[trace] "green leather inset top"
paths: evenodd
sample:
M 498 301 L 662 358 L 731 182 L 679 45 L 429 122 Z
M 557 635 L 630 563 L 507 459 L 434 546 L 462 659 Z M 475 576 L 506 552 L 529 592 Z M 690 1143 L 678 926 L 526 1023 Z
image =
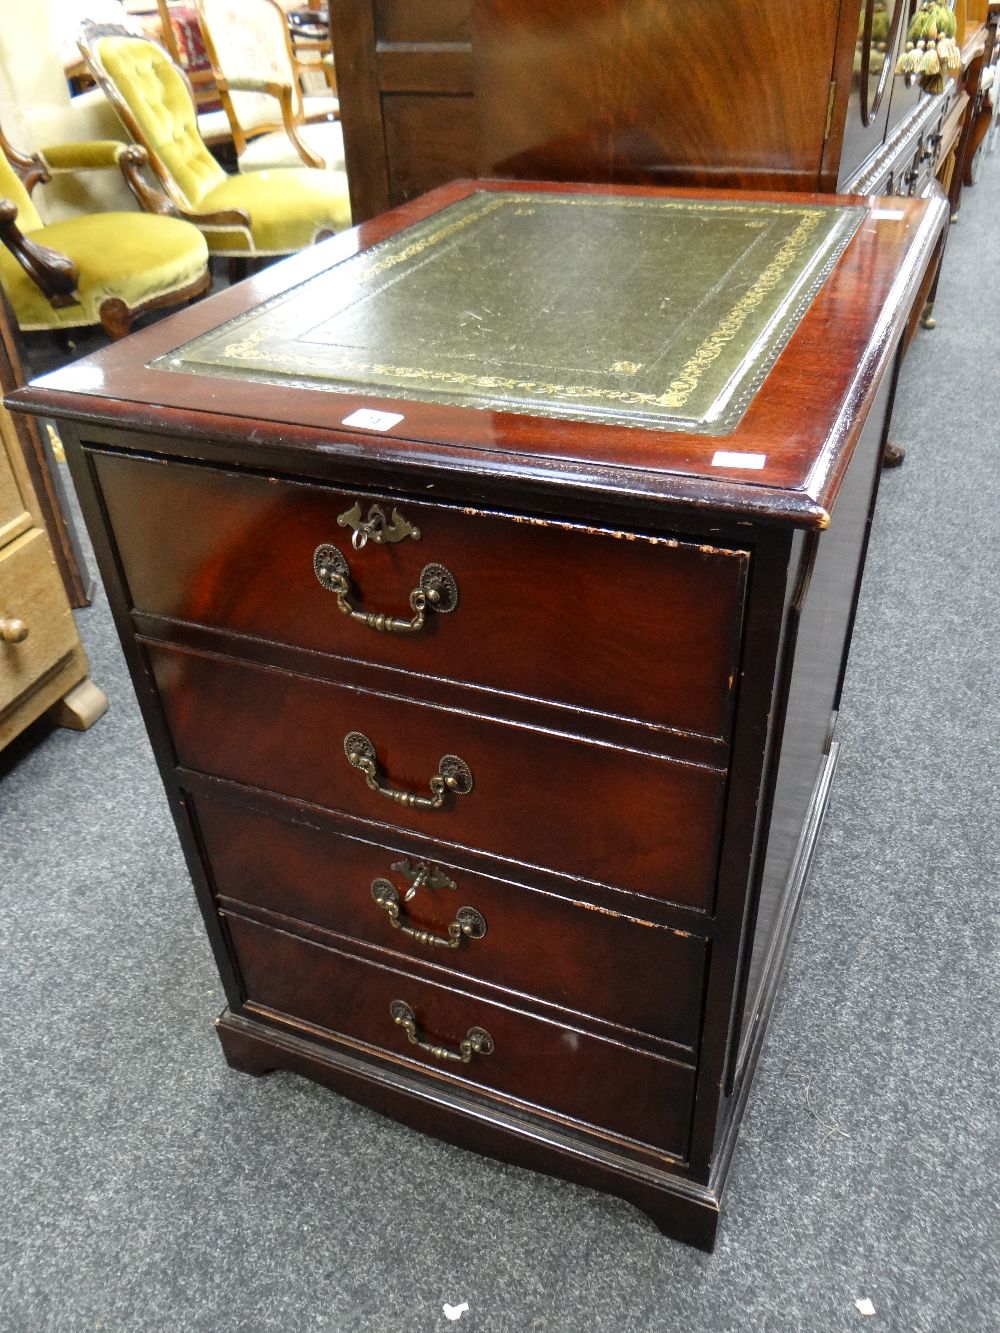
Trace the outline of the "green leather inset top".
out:
M 732 431 L 866 213 L 862 207 L 519 192 L 478 192 L 153 362 L 154 368 L 267 380 L 290 380 L 301 386 L 613 424 L 718 434 Z

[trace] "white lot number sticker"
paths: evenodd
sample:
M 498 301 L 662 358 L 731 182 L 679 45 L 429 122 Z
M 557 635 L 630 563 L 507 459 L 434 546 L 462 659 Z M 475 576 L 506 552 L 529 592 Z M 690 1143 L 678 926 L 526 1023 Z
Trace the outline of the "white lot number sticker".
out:
M 766 454 L 717 451 L 712 458 L 712 467 L 760 470 L 764 468 L 767 456 Z
M 380 432 L 388 431 L 404 419 L 404 415 L 367 409 L 359 409 L 342 420 L 342 425 Z

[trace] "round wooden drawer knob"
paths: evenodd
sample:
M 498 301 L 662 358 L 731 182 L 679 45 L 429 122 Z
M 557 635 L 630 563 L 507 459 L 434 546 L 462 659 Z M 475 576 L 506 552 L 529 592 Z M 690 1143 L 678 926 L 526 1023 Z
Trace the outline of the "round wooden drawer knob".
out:
M 29 635 L 28 625 L 22 620 L 15 618 L 0 618 L 0 638 L 3 642 L 15 644 L 23 642 Z

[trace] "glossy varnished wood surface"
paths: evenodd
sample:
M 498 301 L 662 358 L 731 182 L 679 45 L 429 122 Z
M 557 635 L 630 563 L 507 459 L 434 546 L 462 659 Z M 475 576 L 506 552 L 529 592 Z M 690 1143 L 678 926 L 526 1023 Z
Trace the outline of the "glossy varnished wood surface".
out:
M 94 459 L 134 607 L 143 612 L 367 662 L 720 737 L 727 734 L 738 659 L 748 552 L 543 520 L 532 523 L 469 508 L 400 500 L 400 512 L 419 530 L 419 539 L 352 549 L 349 531 L 336 520 L 359 502 L 365 515 L 374 502 L 390 515 L 397 500 L 218 470 L 103 453 Z M 320 544 L 335 544 L 350 564 L 352 602 L 360 609 L 410 618 L 409 598 L 428 562 L 441 563 L 456 579 L 458 605 L 446 615 L 430 614 L 419 633 L 384 635 L 346 617 L 313 572 L 314 553 Z
M 819 777 L 830 751 L 845 668 L 843 645 L 850 640 L 885 441 L 892 384 L 887 376 L 865 428 L 853 464 L 839 498 L 831 527 L 818 541 L 806 537 L 791 570 L 792 599 L 785 650 L 788 692 L 784 715 L 774 742 L 780 754 L 769 816 L 769 829 L 757 899 L 753 907 L 753 946 L 748 955 L 744 1010 L 740 1024 L 740 1053 L 744 1058 L 754 1038 L 759 1008 L 782 944 L 783 915 L 790 909 L 789 895 L 801 887 L 793 874 L 795 857 L 802 854 L 803 831 Z M 731 1072 L 734 1082 L 739 1073 L 736 1063 Z
M 395 953 L 403 966 L 423 965 L 447 984 L 456 973 L 525 997 L 534 997 L 596 1019 L 663 1038 L 691 1057 L 697 1049 L 707 944 L 697 936 L 656 925 L 643 918 L 557 898 L 520 884 L 476 873 L 441 861 L 424 862 L 447 875 L 454 885 L 421 887 L 410 901 L 403 901 L 413 880 L 395 868 L 403 859 L 416 868 L 421 859 L 393 846 L 323 830 L 301 821 L 263 816 L 233 802 L 200 795 L 193 800 L 199 832 L 209 858 L 215 891 L 232 905 L 249 904 Z M 429 945 L 395 928 L 373 897 L 371 884 L 385 878 L 399 891 L 404 925 L 444 936 L 459 907 L 470 906 L 482 914 L 487 930 L 481 939 L 464 939 L 456 950 Z
M 679 1158 L 687 1154 L 694 1071 L 682 1064 L 592 1036 L 568 1023 L 560 1024 L 450 988 L 443 988 L 399 969 L 371 964 L 333 947 L 332 941 L 319 944 L 228 912 L 224 916 L 251 1012 L 285 1014 L 299 1030 L 305 1023 L 407 1059 L 445 1079 L 469 1083 L 599 1128 L 605 1134 L 626 1136 Z M 394 999 L 404 1000 L 415 1011 L 423 1038 L 455 1050 L 472 1026 L 484 1027 L 496 1045 L 494 1051 L 464 1064 L 442 1061 L 417 1050 L 390 1018 L 389 1007 Z
M 151 432 L 143 447 L 218 458 L 227 444 L 247 445 L 267 465 L 275 456 L 320 475 L 359 466 L 372 476 L 407 464 L 434 478 L 473 472 L 483 493 L 513 477 L 545 493 L 583 487 L 607 497 L 672 499 L 712 509 L 823 528 L 875 385 L 884 370 L 945 220 L 945 206 L 938 200 L 893 200 L 890 211 L 875 206 L 821 290 L 736 430 L 725 437 L 695 436 L 639 429 L 599 427 L 527 416 L 261 384 L 234 381 L 149 369 L 149 361 L 328 266 L 477 189 L 523 188 L 499 182 L 458 182 L 300 255 L 184 313 L 12 394 L 11 402 L 22 409 L 84 421 L 123 422 Z M 360 407 L 398 411 L 404 419 L 389 433 L 375 435 L 342 427 L 343 418 Z M 760 470 L 713 465 L 716 451 L 766 456 Z M 715 198 L 790 198 L 723 192 Z M 598 188 L 552 184 L 535 188 L 571 191 Z M 156 441 L 154 430 L 174 437 L 174 443 Z M 803 196 L 815 202 L 837 202 L 828 196 Z
M 840 0 L 814 0 L 806 12 L 799 0 L 777 0 L 765 6 L 709 0 L 677 7 L 649 0 L 483 0 L 475 10 L 476 105 L 480 172 L 487 175 L 598 181 L 725 185 L 771 189 L 812 189 L 818 185 L 841 6 Z
M 379 437 L 337 427 L 344 414 L 372 400 L 146 370 L 151 357 L 474 187 L 456 187 L 263 275 L 212 303 L 24 393 L 31 411 L 65 411 L 70 460 L 231 1007 L 218 1028 L 228 1058 L 239 1069 L 293 1068 L 440 1136 L 621 1193 L 649 1210 L 669 1232 L 710 1245 L 747 1090 L 829 786 L 832 763 L 821 757 L 846 651 L 867 511 L 905 317 L 944 219 L 941 205 L 891 201 L 892 217 L 869 217 L 795 335 L 738 431 L 724 442 L 402 403 L 402 428 Z M 461 535 L 497 508 L 530 520 L 515 531 L 566 533 L 565 585 L 572 606 L 569 522 L 702 545 L 745 552 L 748 564 L 730 733 L 699 736 L 568 704 L 569 692 L 538 666 L 539 698 L 459 679 L 478 659 L 455 643 L 455 680 L 346 656 L 315 637 L 304 610 L 281 607 L 268 625 L 267 604 L 309 596 L 289 579 L 317 537 L 311 500 L 305 529 L 246 498 L 265 487 L 280 497 L 320 491 L 429 507 L 421 527 L 455 523 L 451 560 L 479 545 Z M 459 886 L 453 901 L 483 911 L 488 933 L 448 958 L 426 958 L 376 913 L 368 876 L 389 870 L 396 850 L 446 864 Z M 442 753 L 460 754 L 472 766 L 475 788 L 436 811 L 410 811 L 371 791 L 343 756 L 343 734 L 356 728 L 370 735 L 387 782 L 423 793 Z M 411 1003 L 427 1040 L 455 1047 L 473 1023 L 488 1028 L 497 1050 L 466 1067 L 417 1050 L 388 1016 L 392 998 Z M 638 543 L 614 539 L 616 581 L 655 600 L 674 547 L 649 545 L 652 574 Z M 740 1042 L 739 1011 L 756 935 L 769 960 L 759 969 L 762 1019 L 747 1040 L 747 1076 L 729 1092 Z M 767 454 L 759 473 L 712 471 L 717 447 Z M 145 492 L 162 547 L 163 572 L 140 552 Z M 445 904 L 421 892 L 408 908 L 424 929 L 446 925 Z M 803 849 L 785 885 L 778 884 L 796 819 Z M 508 543 L 518 575 L 534 562 L 517 536 Z M 584 636 L 597 652 L 601 619 L 589 605 Z M 358 589 L 365 598 L 390 595 L 389 564 L 384 580 Z M 638 667 L 647 694 L 672 679 Z M 503 566 L 484 541 L 483 567 Z M 177 473 L 164 489 L 141 478 Z M 247 472 L 231 493 L 225 473 Z M 633 613 L 642 598 L 622 587 Z
M 862 123 L 860 73 L 865 0 L 818 0 L 806 10 L 788 0 L 766 7 L 730 0 L 675 6 L 640 0 L 468 0 L 338 0 L 331 8 L 356 221 L 407 199 L 411 183 L 427 188 L 470 171 L 520 177 L 828 190 L 855 174 L 916 96 L 890 76 L 880 106 L 872 108 L 879 75 L 866 80 L 868 126 Z M 434 138 L 399 135 L 393 122 L 426 120 L 433 104 Z M 386 59 L 407 71 L 400 96 L 386 78 Z M 442 58 L 460 53 L 470 70 L 459 83 Z M 897 35 L 904 38 L 908 11 Z
M 360 820 L 383 821 L 416 830 L 443 843 L 484 849 L 502 858 L 704 909 L 712 904 L 725 773 L 422 704 L 417 700 L 373 693 L 213 655 L 147 643 L 146 650 L 168 722 L 178 762 L 189 768 L 342 811 Z M 359 730 L 375 745 L 384 783 L 425 796 L 442 755 L 459 755 L 471 768 L 476 785 L 468 795 L 450 796 L 439 810 L 408 809 L 367 788 L 363 775 L 348 763 L 342 746 L 347 735 Z

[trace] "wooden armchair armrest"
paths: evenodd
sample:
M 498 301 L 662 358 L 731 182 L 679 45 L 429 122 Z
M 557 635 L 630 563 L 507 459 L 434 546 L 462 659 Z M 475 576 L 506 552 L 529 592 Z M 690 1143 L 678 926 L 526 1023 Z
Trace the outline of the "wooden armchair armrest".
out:
M 299 64 L 304 63 L 297 60 L 297 53 L 302 52 L 309 52 L 332 53 L 332 40 L 323 38 L 309 38 L 295 41 L 293 45 L 293 58 Z
M 298 133 L 299 127 L 295 114 L 292 85 L 288 84 L 247 77 L 232 79 L 218 79 L 217 83 L 220 93 L 226 94 L 236 91 L 246 91 L 264 93 L 274 97 L 279 101 L 283 125 L 286 133 L 304 164 L 310 167 L 321 168 L 325 166 L 324 161 L 303 142 Z
M 22 153 L 9 141 L 0 126 L 0 151 L 6 158 L 19 177 L 29 195 L 37 183 L 46 183 L 50 179 L 48 171 L 38 155 Z
M 11 200 L 0 197 L 0 239 L 53 307 L 64 307 L 77 304 L 76 291 L 79 276 L 77 267 L 70 258 L 25 236 L 17 225 L 17 205 Z
M 324 65 L 333 65 L 332 51 L 329 43 L 316 43 L 309 46 L 303 46 L 297 49 L 306 51 L 315 50 L 320 54 L 320 59 L 307 61 L 299 59 L 297 55 L 293 55 L 292 60 L 293 65 L 298 73 L 316 73 L 321 71 Z
M 149 184 L 142 170 L 148 161 L 148 154 L 142 146 L 134 144 L 125 147 L 118 157 L 118 164 L 133 194 L 145 211 L 167 216 L 179 217 L 201 227 L 213 226 L 250 228 L 250 217 L 245 211 L 236 209 L 220 210 L 213 213 L 194 213 L 178 206 L 164 193 Z
M 326 82 L 330 94 L 336 99 L 337 95 L 336 78 L 333 55 L 329 43 L 315 43 L 317 48 L 323 46 L 328 53 L 322 55 L 318 61 L 303 61 L 293 57 L 293 65 L 299 78 L 306 74 L 322 74 Z
M 235 209 L 229 209 L 208 213 L 197 213 L 185 212 L 181 215 L 187 220 L 200 227 L 224 227 L 228 228 L 239 227 L 249 231 L 251 227 L 250 215 L 245 210 Z
M 180 211 L 167 195 L 150 184 L 143 172 L 144 167 L 148 161 L 148 154 L 142 146 L 135 144 L 121 146 L 121 150 L 117 155 L 116 161 L 131 192 L 144 211 L 165 216 L 180 216 Z
M 280 99 L 282 92 L 288 85 L 258 77 L 244 76 L 233 78 L 222 76 L 216 80 L 218 88 L 222 91 L 242 91 L 266 93 Z

